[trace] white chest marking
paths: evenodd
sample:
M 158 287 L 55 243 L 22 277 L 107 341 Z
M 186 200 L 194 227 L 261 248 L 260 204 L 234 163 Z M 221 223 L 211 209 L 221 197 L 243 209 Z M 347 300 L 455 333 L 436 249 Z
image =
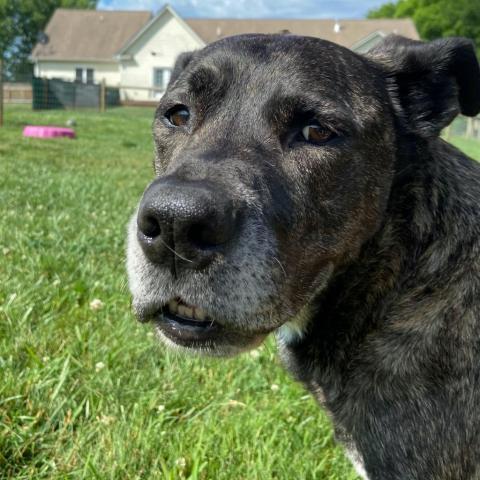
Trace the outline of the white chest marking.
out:
M 353 444 L 346 445 L 346 455 L 353 465 L 355 470 L 360 477 L 364 480 L 369 480 L 368 476 L 365 469 L 363 459 L 361 455 Z

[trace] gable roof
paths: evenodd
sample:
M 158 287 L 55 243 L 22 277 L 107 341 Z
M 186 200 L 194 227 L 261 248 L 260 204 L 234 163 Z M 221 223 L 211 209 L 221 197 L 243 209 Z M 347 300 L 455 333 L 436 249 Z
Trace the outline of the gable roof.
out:
M 132 37 L 152 18 L 149 11 L 112 11 L 68 9 L 56 9 L 45 30 L 48 40 L 46 44 L 37 43 L 31 55 L 35 59 L 47 58 L 51 60 L 90 60 L 113 61 L 115 55 L 120 49 Z
M 131 38 L 129 40 L 127 43 L 123 45 L 121 49 L 117 52 L 119 55 L 123 54 L 139 39 L 158 22 L 161 17 L 168 13 L 178 21 L 187 31 L 191 35 L 199 42 L 199 44 L 204 46 L 205 44 L 204 40 L 200 37 L 183 18 L 178 15 L 172 7 L 167 3 L 162 9 Z
M 168 12 L 182 24 L 188 33 L 198 40 L 200 44 L 207 44 L 225 37 L 245 33 L 276 33 L 287 31 L 293 34 L 316 37 L 331 41 L 349 48 L 363 45 L 365 39 L 394 33 L 414 39 L 420 38 L 411 19 L 347 20 L 301 19 L 183 19 L 168 4 L 154 18 L 149 11 L 114 11 L 102 10 L 56 9 L 45 30 L 48 40 L 46 44 L 37 44 L 32 53 L 32 59 L 83 61 L 114 61 L 149 30 L 153 27 L 162 16 Z
M 316 19 L 186 19 L 186 21 L 207 44 L 222 38 L 243 33 L 277 33 L 286 30 L 293 34 L 322 38 L 349 48 L 376 32 L 387 34 L 394 33 L 414 39 L 420 38 L 412 20 L 408 19 L 350 20 Z M 336 23 L 340 26 L 335 27 Z

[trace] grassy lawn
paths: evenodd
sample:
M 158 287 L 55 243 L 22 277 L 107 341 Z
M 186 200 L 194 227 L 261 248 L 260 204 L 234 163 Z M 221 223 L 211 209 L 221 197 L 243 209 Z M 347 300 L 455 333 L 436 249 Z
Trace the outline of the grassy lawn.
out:
M 207 360 L 174 356 L 157 344 L 148 326 L 137 325 L 130 312 L 124 269 L 124 240 L 126 223 L 148 179 L 152 177 L 150 125 L 153 112 L 148 109 L 117 109 L 101 115 L 95 112 L 33 112 L 27 108 L 11 107 L 6 110 L 6 125 L 0 132 L 0 479 L 58 479 L 70 478 L 105 479 L 307 479 L 352 480 L 356 478 L 341 449 L 334 444 L 329 421 L 305 392 L 286 376 L 278 362 L 273 341 L 255 352 L 230 360 Z M 78 140 L 45 140 L 21 139 L 23 124 L 64 123 L 73 116 L 77 121 Z M 454 138 L 456 144 L 480 159 L 478 143 Z
M 480 161 L 480 141 L 473 139 L 462 137 L 452 137 L 448 141 L 464 152 L 470 157 Z
M 148 179 L 152 177 L 150 126 L 153 112 L 148 109 L 117 109 L 101 115 L 95 112 L 33 112 L 27 108 L 11 107 L 6 110 L 6 125 L 0 132 L 0 479 L 62 479 L 66 478 L 109 479 L 308 479 L 351 480 L 356 479 L 340 448 L 335 446 L 329 421 L 305 392 L 286 376 L 278 362 L 273 341 L 256 352 L 226 361 L 177 357 L 158 346 L 148 326 L 137 325 L 130 312 L 124 269 L 124 240 L 126 223 Z M 46 140 L 24 139 L 20 135 L 24 124 L 64 123 L 73 116 L 77 121 L 78 140 Z

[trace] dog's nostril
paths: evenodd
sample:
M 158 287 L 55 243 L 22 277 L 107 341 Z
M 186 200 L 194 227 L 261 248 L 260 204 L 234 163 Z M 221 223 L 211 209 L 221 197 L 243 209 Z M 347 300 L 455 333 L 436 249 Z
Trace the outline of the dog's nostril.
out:
M 155 217 L 151 216 L 144 216 L 139 223 L 139 228 L 144 235 L 151 238 L 154 238 L 159 236 L 161 232 L 161 229 L 158 221 Z

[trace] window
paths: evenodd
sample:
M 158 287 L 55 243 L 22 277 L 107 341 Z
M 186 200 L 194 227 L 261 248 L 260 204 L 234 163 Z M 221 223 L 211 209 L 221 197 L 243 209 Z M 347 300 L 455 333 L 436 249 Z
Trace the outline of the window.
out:
M 90 68 L 76 68 L 75 71 L 75 81 L 80 83 L 84 83 L 93 84 L 94 82 L 94 69 Z
M 86 83 L 91 84 L 95 83 L 94 82 L 94 70 L 91 68 L 87 68 L 86 71 Z
M 153 82 L 153 86 L 158 89 L 165 90 L 167 86 L 171 76 L 171 69 L 167 68 L 154 68 Z

